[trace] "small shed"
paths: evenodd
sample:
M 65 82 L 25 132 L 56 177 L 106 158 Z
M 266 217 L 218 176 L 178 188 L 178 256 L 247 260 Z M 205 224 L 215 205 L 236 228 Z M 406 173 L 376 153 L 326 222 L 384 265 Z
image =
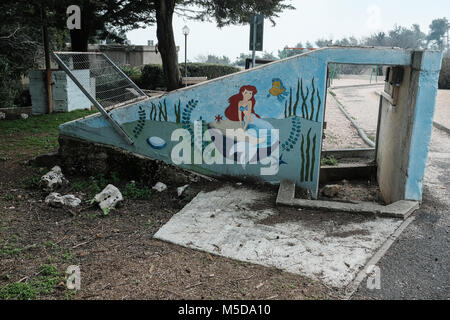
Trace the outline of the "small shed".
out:
M 58 112 L 68 112 L 79 109 L 91 108 L 92 103 L 89 100 L 81 91 L 78 87 L 64 71 L 58 70 L 52 70 L 52 85 L 53 111 Z M 48 107 L 45 76 L 45 70 L 34 70 L 29 73 L 30 85 L 30 92 L 32 104 L 32 115 L 38 115 L 48 113 Z M 95 97 L 95 88 L 94 79 L 90 77 L 90 73 L 89 69 L 73 70 L 75 76 L 85 88 L 91 88 L 91 92 Z

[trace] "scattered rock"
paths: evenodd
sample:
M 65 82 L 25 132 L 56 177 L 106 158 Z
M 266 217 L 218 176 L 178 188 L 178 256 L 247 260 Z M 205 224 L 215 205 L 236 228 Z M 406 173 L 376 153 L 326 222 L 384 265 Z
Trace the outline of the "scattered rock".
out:
M 2 112 L 0 112 L 0 120 L 2 120 L 6 119 L 6 113 Z
M 334 197 L 341 191 L 342 187 L 339 185 L 326 185 L 322 190 L 322 194 L 327 197 L 331 198 Z
M 154 187 L 151 189 L 154 189 L 158 191 L 159 192 L 161 192 L 167 189 L 167 185 L 161 182 L 157 182 L 159 183 L 156 183 Z
M 94 199 L 97 203 L 99 203 L 100 208 L 105 212 L 103 213 L 108 213 L 110 209 L 114 209 L 118 202 L 122 201 L 123 197 L 119 189 L 113 185 L 111 184 L 110 184 L 105 187 L 105 189 L 95 196 Z
M 50 191 L 54 190 L 57 186 L 60 186 L 67 183 L 67 181 L 62 173 L 61 168 L 58 166 L 54 166 L 48 173 L 41 177 L 40 182 L 43 187 L 47 190 Z
M 188 184 L 181 187 L 178 187 L 177 190 L 178 197 L 179 196 L 183 195 L 182 194 L 189 185 Z
M 81 200 L 73 195 L 70 195 L 72 194 L 62 196 L 61 194 L 53 192 L 54 193 L 50 193 L 46 198 L 44 202 L 51 206 L 56 207 L 64 207 L 62 206 L 76 207 L 80 205 L 81 204 Z
M 23 113 L 20 115 L 23 120 L 24 118 L 24 120 L 29 118 L 29 115 L 25 113 Z

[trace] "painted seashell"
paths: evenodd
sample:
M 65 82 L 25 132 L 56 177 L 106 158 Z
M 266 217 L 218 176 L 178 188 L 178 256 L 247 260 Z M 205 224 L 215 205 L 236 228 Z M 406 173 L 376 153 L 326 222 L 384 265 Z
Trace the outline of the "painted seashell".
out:
M 167 144 L 165 140 L 159 137 L 154 136 L 147 139 L 148 144 L 154 149 L 158 149 L 159 150 L 165 148 Z

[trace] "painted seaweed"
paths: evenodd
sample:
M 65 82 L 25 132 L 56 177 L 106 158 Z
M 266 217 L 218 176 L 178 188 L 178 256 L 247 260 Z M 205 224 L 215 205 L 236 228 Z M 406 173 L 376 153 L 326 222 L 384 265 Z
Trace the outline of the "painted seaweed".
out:
M 179 124 L 180 122 L 181 124 L 181 100 L 179 100 L 178 105 L 176 104 L 174 104 L 174 113 L 176 118 L 175 122 Z
M 133 133 L 135 138 L 138 138 L 142 131 L 145 125 L 146 115 L 146 113 L 142 106 L 139 106 L 138 115 L 139 119 L 134 129 L 133 128 Z
M 315 160 L 316 144 L 317 137 L 315 134 L 313 140 L 312 157 L 311 164 L 310 177 L 310 181 L 313 181 L 313 177 L 315 165 Z
M 304 149 L 304 135 L 302 135 L 301 146 L 301 153 L 300 151 L 301 157 L 301 163 L 300 180 L 302 182 L 304 182 L 304 172 L 305 156 L 303 151 Z
M 297 85 L 297 89 L 294 98 L 292 87 L 290 90 L 289 97 L 289 101 L 285 101 L 284 115 L 286 119 L 287 118 L 293 116 L 297 116 L 298 108 L 301 102 L 301 117 L 305 119 L 318 122 L 320 111 L 321 103 L 320 93 L 315 83 L 315 79 L 313 76 L 311 83 L 312 91 L 307 85 L 304 89 L 303 79 L 298 79 Z M 315 102 L 317 96 L 317 105 Z
M 293 149 L 297 142 L 300 136 L 301 128 L 301 122 L 299 118 L 297 117 L 293 117 L 291 121 L 292 121 L 292 126 L 290 132 L 289 138 L 284 142 L 281 145 L 282 150 L 285 151 L 289 152 Z
M 317 140 L 317 135 L 314 135 L 311 142 L 311 127 L 306 136 L 302 134 L 300 150 L 301 159 L 300 178 L 300 182 L 311 181 L 311 183 L 314 179 L 314 172 L 316 161 L 316 157 L 315 152 L 316 154 Z M 305 146 L 305 141 L 306 143 L 306 149 Z

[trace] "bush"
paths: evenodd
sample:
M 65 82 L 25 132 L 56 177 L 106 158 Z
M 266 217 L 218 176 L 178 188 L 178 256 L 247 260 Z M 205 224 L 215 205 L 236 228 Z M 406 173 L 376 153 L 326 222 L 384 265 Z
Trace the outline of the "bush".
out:
M 439 80 L 439 89 L 450 89 L 450 56 L 445 56 L 442 62 L 442 66 L 440 75 Z
M 137 83 L 141 88 L 146 89 L 153 90 L 163 88 L 165 88 L 165 82 L 164 77 L 163 70 L 161 65 L 154 64 L 150 64 L 143 67 L 141 77 Z
M 187 77 L 200 77 L 204 76 L 208 77 L 208 80 L 214 79 L 223 76 L 234 73 L 240 71 L 240 69 L 236 67 L 227 65 L 210 64 L 200 63 L 187 63 Z M 179 66 L 182 71 L 183 76 L 185 75 L 184 68 L 184 64 L 180 64 Z
M 197 63 L 187 63 L 187 77 L 201 77 L 206 76 L 209 80 L 240 71 L 240 69 L 233 66 L 213 64 Z M 136 82 L 139 86 L 145 89 L 153 90 L 158 89 L 165 88 L 165 82 L 163 70 L 161 65 L 152 64 L 148 65 L 145 65 L 142 71 L 142 75 L 140 79 Z M 182 76 L 186 76 L 185 75 L 184 63 L 180 63 L 179 66 Z
M 137 83 L 139 82 L 142 75 L 141 69 L 138 67 L 134 67 L 127 65 L 123 65 L 125 66 L 121 66 L 121 70 L 134 82 Z

